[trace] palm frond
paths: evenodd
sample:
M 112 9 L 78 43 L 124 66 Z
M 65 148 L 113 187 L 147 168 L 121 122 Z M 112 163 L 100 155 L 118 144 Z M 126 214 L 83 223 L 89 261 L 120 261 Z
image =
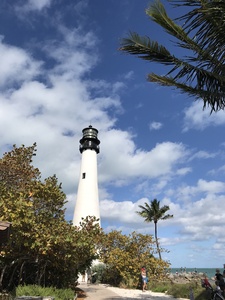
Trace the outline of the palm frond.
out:
M 127 52 L 138 55 L 138 57 L 147 60 L 161 63 L 167 65 L 173 65 L 173 68 L 166 75 L 170 75 L 175 71 L 174 77 L 175 81 L 182 78 L 183 80 L 186 76 L 186 81 L 189 82 L 196 81 L 199 89 L 205 86 L 208 90 L 210 86 L 211 87 L 217 88 L 217 86 L 225 86 L 225 82 L 224 78 L 220 76 L 215 73 L 208 71 L 201 66 L 190 64 L 188 61 L 182 60 L 170 54 L 164 47 L 160 46 L 156 43 L 152 43 L 149 38 L 144 38 L 139 36 L 135 33 L 136 34 L 131 34 L 130 39 L 126 39 L 124 45 L 121 49 Z
M 169 206 L 163 205 L 165 206 L 160 207 L 160 201 L 159 201 L 156 199 L 155 199 L 150 202 L 150 206 L 146 201 L 144 207 L 143 205 L 139 205 L 139 208 L 142 210 L 135 212 L 144 218 L 146 222 L 150 222 L 154 221 L 156 224 L 158 221 L 159 220 L 169 218 L 167 217 L 172 215 L 165 215 L 166 212 L 170 209 Z
M 219 61 L 224 61 L 225 39 L 224 33 L 225 27 L 225 2 L 221 0 L 212 1 L 193 1 L 192 6 L 197 7 L 178 19 L 185 21 L 184 31 L 187 28 L 189 33 L 194 33 L 193 37 L 200 47 L 208 51 L 215 58 Z M 191 6 L 190 5 L 189 1 L 171 1 L 174 2 L 181 2 L 180 6 L 181 5 Z
M 165 29 L 166 32 L 171 35 L 182 41 L 183 40 L 187 40 L 191 42 L 192 42 L 181 26 L 177 25 L 167 14 L 163 4 L 159 1 L 155 1 L 147 10 L 146 8 L 146 13 L 154 22 L 158 24 Z
M 182 92 L 194 97 L 197 101 L 197 99 L 202 99 L 203 101 L 203 108 L 207 107 L 208 105 L 211 109 L 211 112 L 220 110 L 225 108 L 225 94 L 222 90 L 221 92 L 215 89 L 215 92 L 211 92 L 211 93 L 207 90 L 200 89 L 192 87 L 191 85 L 186 85 L 188 84 L 178 82 L 172 77 L 162 76 L 152 73 L 148 75 L 148 81 L 152 82 L 156 82 L 159 84 L 163 86 L 168 86 L 177 88 Z
M 156 82 L 162 85 L 173 86 L 188 94 L 196 99 L 202 99 L 204 104 L 203 109 L 207 105 L 211 107 L 211 111 L 216 111 L 225 108 L 225 33 L 225 0 L 182 0 L 169 0 L 176 7 L 182 6 L 187 6 L 188 10 L 185 14 L 173 20 L 168 15 L 162 3 L 158 0 L 156 0 L 146 11 L 152 21 L 160 25 L 167 33 L 176 38 L 176 44 L 181 48 L 191 51 L 190 55 L 177 58 L 165 47 L 152 40 L 147 36 L 142 37 L 135 33 L 130 33 L 128 38 L 122 40 L 122 46 L 119 50 L 129 53 L 147 61 L 160 63 L 164 65 L 173 67 L 166 73 L 166 76 L 162 76 L 152 73 L 148 76 L 148 80 L 152 82 Z M 183 26 L 179 25 L 174 21 L 183 21 Z
M 160 45 L 156 42 L 151 41 L 150 38 L 146 37 L 142 37 L 137 34 L 138 33 L 132 32 L 131 32 L 127 38 L 122 39 L 121 43 L 121 47 L 118 49 L 120 50 L 137 56 L 142 59 L 150 61 L 155 61 L 163 63 L 167 65 L 169 65 L 173 64 L 174 60 L 174 58 L 170 53 L 164 46 Z
M 155 22 L 165 29 L 166 32 L 172 36 L 173 36 L 178 40 L 177 44 L 182 48 L 186 49 L 191 50 L 198 55 L 198 61 L 203 61 L 204 63 L 206 59 L 209 63 L 214 60 L 214 63 L 219 63 L 216 60 L 215 56 L 210 55 L 210 53 L 208 50 L 204 50 L 204 48 L 197 43 L 194 39 L 188 36 L 188 33 L 185 32 L 185 29 L 175 23 L 167 14 L 165 9 L 163 5 L 160 1 L 157 1 L 151 5 L 146 11 L 146 12 L 154 22 Z M 191 60 L 195 60 L 194 56 Z

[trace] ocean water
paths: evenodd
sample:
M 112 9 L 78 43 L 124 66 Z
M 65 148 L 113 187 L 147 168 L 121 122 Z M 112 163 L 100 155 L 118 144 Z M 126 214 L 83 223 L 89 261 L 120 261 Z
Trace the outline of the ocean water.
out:
M 198 273 L 205 273 L 209 279 L 214 278 L 216 271 L 216 267 L 214 268 L 171 268 L 171 273 L 174 274 L 177 272 L 180 273 L 184 272 L 185 269 L 187 273 L 194 272 L 196 271 Z M 220 269 L 221 273 L 223 272 L 223 268 L 219 268 L 217 269 Z

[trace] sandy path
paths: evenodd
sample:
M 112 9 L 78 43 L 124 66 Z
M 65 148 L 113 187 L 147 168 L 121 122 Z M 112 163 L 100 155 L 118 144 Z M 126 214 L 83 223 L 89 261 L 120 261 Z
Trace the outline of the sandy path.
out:
M 78 300 L 82 300 L 85 298 L 88 300 L 137 300 L 141 299 L 162 300 L 189 300 L 187 299 L 176 299 L 173 297 L 169 295 L 167 295 L 163 293 L 156 293 L 149 291 L 142 292 L 142 290 L 134 289 L 125 289 L 121 288 L 113 287 L 103 284 L 91 284 L 81 283 L 79 286 L 83 294 L 79 294 Z
M 150 291 L 147 291 L 143 292 L 140 290 L 134 289 L 136 290 L 130 289 L 125 289 L 113 287 L 108 287 L 106 288 L 117 294 L 124 299 L 130 299 L 128 300 L 134 299 L 134 300 L 139 299 L 143 299 L 162 300 L 173 300 L 175 299 L 171 296 L 167 295 L 163 293 L 154 293 Z

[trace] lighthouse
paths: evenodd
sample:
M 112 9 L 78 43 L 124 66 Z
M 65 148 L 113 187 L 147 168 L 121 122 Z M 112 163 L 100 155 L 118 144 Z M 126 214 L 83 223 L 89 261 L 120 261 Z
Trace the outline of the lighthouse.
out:
M 100 141 L 98 138 L 98 130 L 94 128 L 90 125 L 90 126 L 82 130 L 83 136 L 80 140 L 80 145 L 79 150 L 82 155 L 80 173 L 77 195 L 76 203 L 74 212 L 73 223 L 74 226 L 79 226 L 79 224 L 82 220 L 82 218 L 86 218 L 88 216 L 95 216 L 99 221 L 100 226 L 100 216 L 99 203 L 98 188 L 97 155 L 100 151 L 99 147 Z

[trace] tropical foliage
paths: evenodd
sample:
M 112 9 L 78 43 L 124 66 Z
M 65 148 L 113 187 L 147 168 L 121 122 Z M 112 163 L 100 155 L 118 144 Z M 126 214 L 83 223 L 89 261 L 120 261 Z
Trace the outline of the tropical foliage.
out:
M 156 247 L 152 236 L 133 233 L 126 236 L 116 230 L 109 233 L 103 233 L 94 217 L 88 217 L 81 222 L 79 228 L 75 227 L 65 219 L 65 209 L 66 197 L 55 175 L 42 180 L 40 171 L 32 165 L 32 161 L 36 153 L 36 143 L 29 147 L 24 146 L 19 147 L 13 146 L 12 150 L 4 154 L 0 161 L 0 193 L 1 197 L 0 206 L 0 221 L 9 221 L 12 225 L 9 242 L 0 244 L 0 290 L 12 290 L 15 286 L 28 285 L 35 285 L 43 287 L 70 288 L 74 286 L 78 273 L 83 273 L 86 269 L 91 267 L 93 260 L 99 259 L 105 264 L 105 268 L 101 268 L 101 278 L 105 282 L 117 285 L 124 284 L 128 286 L 137 287 L 139 279 L 140 266 L 144 265 L 148 268 L 150 278 L 162 277 L 169 265 L 166 261 L 155 259 Z
M 174 87 L 194 98 L 203 100 L 203 107 L 209 106 L 213 112 L 225 108 L 225 70 L 224 66 L 225 58 L 225 4 L 224 0 L 169 0 L 170 4 L 174 4 L 174 7 L 180 9 L 180 15 L 174 20 L 169 17 L 163 4 L 157 0 L 145 11 L 151 20 L 163 28 L 168 34 L 174 38 L 173 42 L 180 50 L 180 57 L 174 55 L 165 45 L 161 45 L 147 36 L 141 36 L 135 32 L 131 32 L 128 37 L 123 39 L 120 50 L 127 53 L 134 55 L 149 62 L 155 62 L 169 67 L 164 75 L 156 74 L 153 72 L 147 75 L 150 82 L 155 82 L 163 86 L 169 86 Z M 184 7 L 186 12 L 184 13 Z
M 169 263 L 162 260 L 160 261 L 154 257 L 155 251 L 155 243 L 151 235 L 145 235 L 134 232 L 128 235 L 124 235 L 119 231 L 111 231 L 110 233 L 106 234 L 103 240 L 103 244 L 101 246 L 100 257 L 101 261 L 107 266 L 101 276 L 104 283 L 109 283 L 113 285 L 120 286 L 122 285 L 137 288 L 140 277 L 140 270 L 143 265 L 147 267 L 149 279 L 164 277 L 165 271 L 169 266 Z
M 32 165 L 32 160 L 36 153 L 36 143 L 29 147 L 22 146 L 18 148 L 14 146 L 11 152 L 5 153 L 0 161 L 0 193 L 1 197 L 0 206 L 0 220 L 4 221 L 8 221 L 12 223 L 11 234 L 9 243 L 0 245 L 0 290 L 6 289 L 10 290 L 19 284 L 36 284 L 44 286 L 54 286 L 59 288 L 71 286 L 75 283 L 78 272 L 90 266 L 92 261 L 97 256 L 95 244 L 101 236 L 101 230 L 96 223 L 94 218 L 87 218 L 80 224 L 80 228 L 73 227 L 71 223 L 65 220 L 65 209 L 66 197 L 55 175 L 49 177 L 42 181 L 40 171 Z
M 150 205 L 147 203 L 146 202 L 144 206 L 140 205 L 139 204 L 139 208 L 142 210 L 137 212 L 140 216 L 144 218 L 146 222 L 154 222 L 155 234 L 155 238 L 157 246 L 159 257 L 161 261 L 161 251 L 159 245 L 157 230 L 157 224 L 159 220 L 165 220 L 171 218 L 173 218 L 173 215 L 167 214 L 166 213 L 170 208 L 166 205 L 160 207 L 160 201 L 159 201 L 156 199 L 155 199 L 151 201 Z

